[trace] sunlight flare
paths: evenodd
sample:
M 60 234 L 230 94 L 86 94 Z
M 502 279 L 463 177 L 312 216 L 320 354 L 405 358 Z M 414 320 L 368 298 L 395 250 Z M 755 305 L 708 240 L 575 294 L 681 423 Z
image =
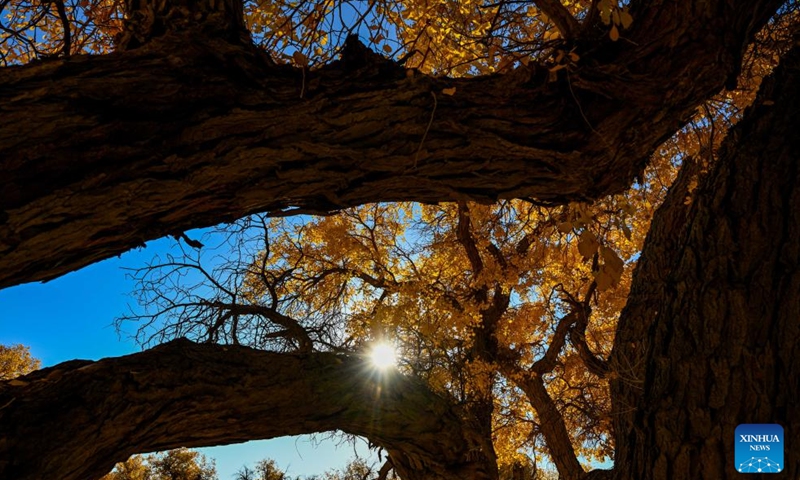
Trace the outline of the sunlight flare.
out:
M 371 350 L 370 355 L 370 360 L 373 366 L 381 370 L 385 370 L 391 367 L 396 366 L 397 360 L 396 348 L 391 344 L 386 342 L 382 342 L 374 345 Z

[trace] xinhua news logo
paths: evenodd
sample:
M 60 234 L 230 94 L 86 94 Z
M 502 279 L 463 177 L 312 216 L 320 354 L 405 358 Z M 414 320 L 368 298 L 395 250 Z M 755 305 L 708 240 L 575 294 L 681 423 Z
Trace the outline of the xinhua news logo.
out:
M 782 426 L 775 424 L 739 424 L 735 431 L 735 462 L 736 470 L 741 473 L 780 473 L 784 467 L 784 432 Z

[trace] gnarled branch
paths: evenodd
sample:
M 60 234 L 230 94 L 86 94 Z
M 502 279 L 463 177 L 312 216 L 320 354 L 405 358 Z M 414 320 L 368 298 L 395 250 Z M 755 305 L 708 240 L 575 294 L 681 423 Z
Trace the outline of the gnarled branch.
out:
M 395 372 L 377 376 L 360 356 L 324 353 L 302 354 L 282 354 L 255 350 L 245 347 L 195 344 L 186 340 L 177 340 L 144 352 L 95 362 L 83 361 L 68 362 L 0 384 L 0 477 L 7 480 L 39 480 L 45 478 L 81 480 L 100 477 L 131 454 L 180 447 L 220 445 L 290 435 L 337 430 L 364 436 L 387 450 L 397 471 L 406 479 L 486 479 L 494 466 L 475 456 L 469 436 L 469 426 L 463 422 L 457 410 L 418 381 Z

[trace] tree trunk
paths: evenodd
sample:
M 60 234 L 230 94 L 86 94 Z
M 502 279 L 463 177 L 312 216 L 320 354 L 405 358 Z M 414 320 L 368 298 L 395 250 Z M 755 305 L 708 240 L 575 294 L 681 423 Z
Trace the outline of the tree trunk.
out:
M 685 123 L 697 106 L 735 76 L 747 41 L 783 0 L 631 2 L 634 23 L 621 42 L 610 42 L 604 29 L 588 24 L 574 51 L 582 56 L 579 65 L 560 71 L 557 81 L 549 82 L 548 67 L 536 63 L 504 75 L 458 79 L 432 78 L 377 56 L 352 39 L 344 48 L 342 60 L 311 71 L 276 65 L 249 42 L 241 27 L 239 0 L 172 1 L 134 1 L 119 52 L 103 56 L 77 56 L 0 69 L 0 287 L 36 280 L 47 280 L 142 244 L 148 240 L 265 211 L 280 214 L 328 211 L 370 202 L 410 200 L 428 202 L 528 197 L 554 203 L 589 200 L 626 189 L 658 145 Z M 445 87 L 456 89 L 454 96 L 441 93 Z
M 615 380 L 612 385 L 617 443 L 615 470 L 619 480 L 680 479 L 739 479 L 734 460 L 735 427 L 743 423 L 779 423 L 785 428 L 785 468 L 780 478 L 800 478 L 800 458 L 797 454 L 800 443 L 800 355 L 797 344 L 800 334 L 800 181 L 796 116 L 800 109 L 800 42 L 786 55 L 772 78 L 765 81 L 757 100 L 724 141 L 712 171 L 706 176 L 691 204 L 686 207 L 685 177 L 672 192 L 654 222 L 634 277 L 630 298 L 620 320 L 612 360 Z
M 387 450 L 397 471 L 407 480 L 496 479 L 496 466 L 481 452 L 480 443 L 470 423 L 449 401 L 431 392 L 424 384 L 394 372 L 377 374 L 363 357 L 320 353 L 300 355 L 265 352 L 237 346 L 201 345 L 181 339 L 141 353 L 96 361 L 71 361 L 0 384 L 0 478 L 7 480 L 86 480 L 99 477 L 132 454 L 165 449 L 218 445 L 283 436 L 338 430 L 364 437 Z

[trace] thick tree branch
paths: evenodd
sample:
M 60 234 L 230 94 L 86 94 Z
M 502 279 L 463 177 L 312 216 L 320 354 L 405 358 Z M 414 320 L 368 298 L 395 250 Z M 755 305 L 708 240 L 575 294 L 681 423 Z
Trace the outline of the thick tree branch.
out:
M 570 330 L 570 342 L 576 350 L 585 366 L 589 372 L 601 378 L 605 378 L 609 370 L 608 362 L 594 353 L 586 342 L 585 336 L 586 326 L 580 323 L 576 323 Z
M 556 27 L 564 39 L 569 40 L 574 40 L 577 36 L 580 26 L 578 22 L 559 0 L 535 0 L 533 3 L 546 15 Z
M 468 259 L 472 273 L 474 279 L 480 274 L 484 267 L 483 261 L 472 233 L 469 207 L 466 202 L 460 201 L 457 207 L 457 218 L 456 235 L 459 242 L 463 247 Z
M 39 480 L 43 479 L 84 480 L 99 477 L 133 453 L 174 448 L 219 445 L 281 436 L 336 430 L 364 436 L 387 450 L 396 469 L 406 479 L 438 479 L 489 478 L 460 417 L 447 401 L 430 392 L 423 384 L 395 372 L 377 376 L 361 357 L 319 353 L 305 355 L 269 353 L 242 347 L 194 344 L 181 339 L 138 354 L 96 361 L 72 361 L 0 384 L 0 477 L 6 480 Z
M 591 308 L 590 303 L 593 295 L 597 288 L 597 283 L 593 280 L 588 288 L 583 301 L 578 302 L 574 297 L 570 295 L 568 301 L 571 306 L 575 321 L 569 330 L 569 334 L 570 342 L 579 354 L 579 356 L 589 372 L 604 379 L 609 370 L 608 362 L 594 353 L 586 342 L 586 332 L 591 314 Z M 598 255 L 594 254 L 594 268 L 597 268 Z
M 541 358 L 534 362 L 530 369 L 531 373 L 538 375 L 549 373 L 555 368 L 557 359 L 561 352 L 566 342 L 566 337 L 576 320 L 576 316 L 573 312 L 560 319 L 558 323 L 545 353 Z
M 585 472 L 578 461 L 562 416 L 545 388 L 542 378 L 538 375 L 528 375 L 517 382 L 518 386 L 523 390 L 536 412 L 539 426 L 551 455 L 552 460 L 556 465 L 560 478 L 564 480 L 582 480 Z
M 310 72 L 275 66 L 264 54 L 242 40 L 237 21 L 224 20 L 235 8 L 199 12 L 200 22 L 221 26 L 206 31 L 202 27 L 170 30 L 167 14 L 162 37 L 148 38 L 154 29 L 133 30 L 124 51 L 106 56 L 78 56 L 0 69 L 0 286 L 49 279 L 164 235 L 231 220 L 254 212 L 324 212 L 374 201 L 495 200 L 499 198 L 531 197 L 556 203 L 589 200 L 624 189 L 643 168 L 651 151 L 685 122 L 699 103 L 717 91 L 738 67 L 746 41 L 783 2 L 776 0 L 733 2 L 718 0 L 706 2 L 645 2 L 631 6 L 635 22 L 626 36 L 631 42 L 594 42 L 591 51 L 581 52 L 581 65 L 552 83 L 544 68 L 529 66 L 507 75 L 462 79 L 435 79 L 416 73 L 409 77 L 401 65 L 367 56 L 361 62 L 341 61 Z M 456 86 L 455 96 L 438 95 L 438 108 L 428 129 L 433 104 L 430 93 Z

